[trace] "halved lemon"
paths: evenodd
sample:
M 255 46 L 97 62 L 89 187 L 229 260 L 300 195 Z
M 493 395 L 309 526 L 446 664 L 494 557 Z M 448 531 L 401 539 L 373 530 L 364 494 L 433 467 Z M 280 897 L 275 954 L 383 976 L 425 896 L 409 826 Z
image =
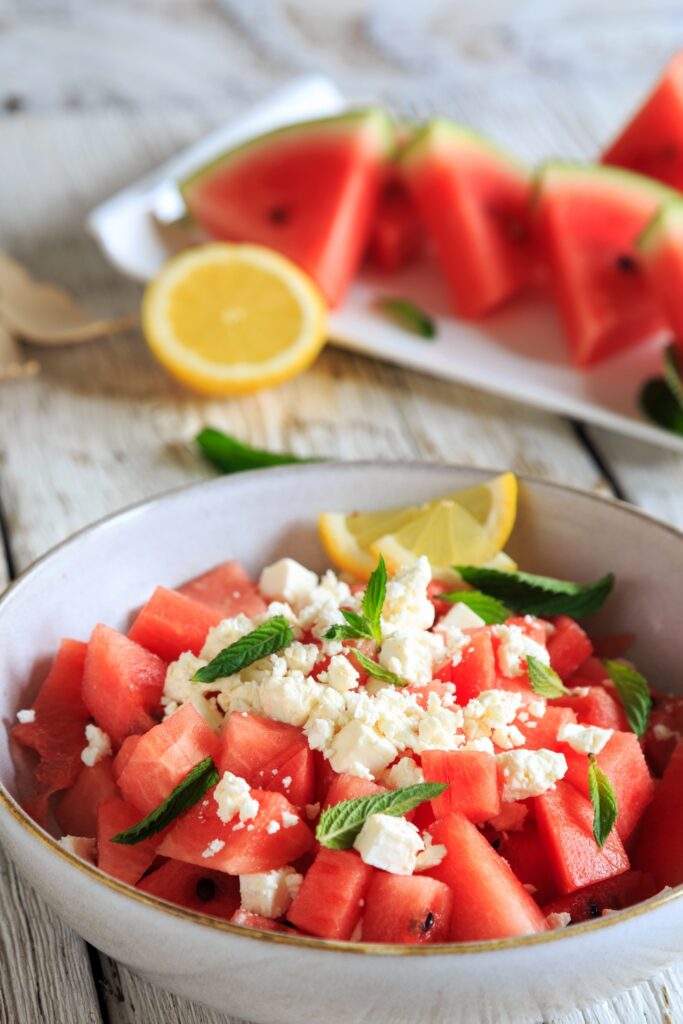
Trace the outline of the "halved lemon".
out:
M 457 577 L 450 567 L 454 564 L 486 564 L 502 569 L 515 569 L 515 563 L 502 550 L 514 527 L 517 502 L 517 480 L 513 473 L 505 473 L 482 484 L 425 504 L 370 513 L 326 513 L 319 517 L 319 528 L 322 542 L 333 562 L 345 571 L 361 579 L 366 579 L 375 566 L 381 552 L 391 572 L 425 554 L 429 559 L 436 575 L 454 581 Z
M 170 260 L 146 289 L 142 307 L 142 323 L 146 341 L 159 362 L 180 382 L 208 395 L 242 394 L 281 383 L 308 367 L 325 342 L 326 302 L 314 282 L 296 265 L 280 254 L 262 246 L 221 243 L 211 243 L 188 250 Z

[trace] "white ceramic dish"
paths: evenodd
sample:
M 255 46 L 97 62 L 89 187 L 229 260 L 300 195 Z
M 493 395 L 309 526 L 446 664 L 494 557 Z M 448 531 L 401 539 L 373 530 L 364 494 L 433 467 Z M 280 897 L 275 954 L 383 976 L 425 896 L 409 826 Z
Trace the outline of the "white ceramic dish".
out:
M 630 910 L 571 929 L 523 939 L 457 946 L 412 948 L 353 945 L 256 932 L 176 908 L 135 891 L 67 854 L 21 810 L 16 800 L 19 778 L 8 736 L 18 708 L 29 704 L 61 636 L 85 638 L 99 620 L 125 629 L 131 610 L 143 603 L 157 582 L 173 586 L 227 557 L 239 557 L 251 572 L 286 553 L 322 570 L 327 563 L 315 529 L 316 513 L 328 509 L 378 508 L 429 499 L 485 478 L 485 471 L 423 464 L 326 463 L 287 467 L 218 479 L 156 499 L 109 518 L 69 540 L 39 561 L 0 599 L 0 838 L 26 878 L 69 924 L 87 940 L 161 986 L 246 1020 L 274 1024 L 300 1024 L 302 1014 L 322 1024 L 347 1024 L 350 1020 L 375 1024 L 538 1021 L 630 986 L 675 960 L 683 946 L 683 886 Z M 618 586 L 595 626 L 638 632 L 636 660 L 659 686 L 681 691 L 680 652 L 671 641 L 680 629 L 679 581 L 683 575 L 683 535 L 633 509 L 549 484 L 528 481 L 521 486 L 519 518 L 509 549 L 526 569 L 590 581 L 611 568 L 618 573 Z
M 541 296 L 524 297 L 482 321 L 458 321 L 450 314 L 450 303 L 438 272 L 427 263 L 390 277 L 364 272 L 350 291 L 342 307 L 330 316 L 330 336 L 339 345 L 449 380 L 468 384 L 500 395 L 618 431 L 674 450 L 683 451 L 683 438 L 650 424 L 638 409 L 637 397 L 644 379 L 661 373 L 662 337 L 587 371 L 580 371 L 570 362 L 558 317 L 549 300 Z M 348 104 L 332 82 L 320 76 L 309 76 L 295 81 L 99 206 L 90 215 L 87 225 L 110 260 L 123 273 L 144 282 L 153 276 L 179 244 L 186 244 L 188 237 L 164 226 L 184 211 L 175 183 L 190 172 L 231 147 L 274 126 L 339 113 Z M 383 294 L 412 298 L 435 315 L 438 330 L 436 340 L 427 343 L 393 324 L 377 311 L 377 299 Z

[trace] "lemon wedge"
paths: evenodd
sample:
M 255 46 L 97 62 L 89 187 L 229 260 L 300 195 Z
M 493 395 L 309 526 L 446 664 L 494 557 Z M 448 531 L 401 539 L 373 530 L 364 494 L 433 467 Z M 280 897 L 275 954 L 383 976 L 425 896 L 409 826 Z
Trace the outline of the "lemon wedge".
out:
M 188 387 L 209 395 L 243 394 L 280 383 L 305 369 L 317 355 L 325 342 L 326 303 L 314 282 L 289 259 L 263 246 L 212 243 L 192 248 L 171 259 L 146 289 L 142 307 L 143 333 L 152 352 L 169 373 Z
M 505 570 L 517 568 L 515 564 L 502 550 L 514 527 L 517 503 L 517 480 L 513 473 L 505 473 L 484 483 L 422 505 L 365 513 L 325 513 L 319 517 L 319 529 L 322 542 L 328 554 L 337 567 L 360 579 L 367 579 L 382 553 L 390 571 L 415 561 L 421 555 L 426 555 L 432 565 L 435 577 L 457 583 L 458 576 L 451 568 L 453 564 L 487 565 Z

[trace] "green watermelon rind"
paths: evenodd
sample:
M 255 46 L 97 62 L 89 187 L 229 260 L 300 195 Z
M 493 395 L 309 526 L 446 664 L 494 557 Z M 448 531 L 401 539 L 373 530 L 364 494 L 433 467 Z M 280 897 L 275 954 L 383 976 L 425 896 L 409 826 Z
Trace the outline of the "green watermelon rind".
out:
M 378 145 L 378 155 L 384 157 L 390 154 L 395 144 L 394 130 L 388 114 L 380 108 L 374 107 L 360 110 L 352 110 L 336 116 L 289 124 L 250 139 L 223 153 L 178 182 L 178 187 L 187 204 L 188 195 L 194 186 L 207 180 L 217 171 L 249 156 L 253 152 L 263 151 L 269 146 L 284 140 L 313 137 L 322 133 L 334 133 L 345 134 L 355 126 L 365 127 L 368 131 L 375 134 Z
M 603 185 L 613 194 L 619 185 L 623 192 L 630 193 L 635 197 L 646 195 L 659 199 L 662 204 L 670 202 L 679 197 L 679 192 L 653 179 L 629 170 L 608 165 L 556 160 L 549 160 L 538 166 L 534 176 L 534 199 L 538 198 L 540 194 L 546 195 L 553 191 L 552 186 L 547 187 L 549 175 L 562 176 L 567 182 L 576 183 L 583 179 L 594 188 L 597 182 Z
M 683 234 L 683 201 L 680 197 L 667 203 L 661 207 L 646 226 L 637 241 L 637 248 L 645 256 L 655 253 L 663 243 L 674 240 L 680 241 Z
M 489 155 L 496 165 L 505 167 L 525 180 L 530 179 L 530 172 L 522 162 L 491 140 L 465 125 L 447 118 L 437 117 L 418 129 L 413 138 L 404 149 L 400 156 L 400 162 L 407 171 L 418 170 L 422 162 L 428 159 L 437 148 L 464 149 L 483 155 Z

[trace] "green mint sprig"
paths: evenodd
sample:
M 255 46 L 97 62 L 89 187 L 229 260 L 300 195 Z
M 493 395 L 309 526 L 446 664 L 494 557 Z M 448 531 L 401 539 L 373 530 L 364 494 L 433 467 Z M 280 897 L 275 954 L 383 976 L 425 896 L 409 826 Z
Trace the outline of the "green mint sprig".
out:
M 223 432 L 214 428 L 206 427 L 194 439 L 204 455 L 217 469 L 226 474 L 290 464 L 323 461 L 319 459 L 298 457 L 290 453 L 276 453 L 250 446 Z
M 442 593 L 438 595 L 439 600 L 444 600 L 454 603 L 461 603 L 467 606 L 475 613 L 488 625 L 504 623 L 514 613 L 497 599 L 478 590 L 457 590 L 450 592 Z
M 401 688 L 408 685 L 408 681 L 401 676 L 391 671 L 364 655 L 361 651 L 356 650 L 352 653 L 361 666 L 371 677 L 391 684 Z
M 603 663 L 618 692 L 630 729 L 640 738 L 647 729 L 652 703 L 650 688 L 645 678 L 633 668 L 619 661 L 606 659 Z
M 591 754 L 589 758 L 588 780 L 589 786 L 589 794 L 593 807 L 594 814 L 593 823 L 593 832 L 596 842 L 602 850 L 615 824 L 618 812 L 616 796 L 610 780 L 598 765 L 595 756 Z
M 199 802 L 208 790 L 219 782 L 219 775 L 210 756 L 196 765 L 172 791 L 166 799 L 136 824 L 112 837 L 110 841 L 123 845 L 135 845 L 162 831 L 176 818 Z
M 434 320 L 415 303 L 407 299 L 395 297 L 386 297 L 378 300 L 377 308 L 406 330 L 424 339 L 431 340 L 436 337 L 437 331 Z
M 345 620 L 345 624 L 338 624 L 331 627 L 325 634 L 325 638 L 331 640 L 370 639 L 380 645 L 382 640 L 381 629 L 381 614 L 386 594 L 387 574 L 384 558 L 380 555 L 378 565 L 370 577 L 361 604 L 361 614 L 341 608 L 341 613 Z
M 521 572 L 511 572 L 476 566 L 455 566 L 456 570 L 465 582 L 524 614 L 548 616 L 565 614 L 575 618 L 595 614 L 604 603 L 614 584 L 614 575 L 610 573 L 592 584 L 582 584 Z
M 284 616 L 275 616 L 264 622 L 255 629 L 224 649 L 205 666 L 199 669 L 192 677 L 193 682 L 210 683 L 217 679 L 229 676 L 265 657 L 278 652 L 293 643 L 294 635 L 290 624 Z
M 566 695 L 568 691 L 558 674 L 549 666 L 532 656 L 527 656 L 526 660 L 530 686 L 535 693 L 546 698 L 552 698 Z
M 342 850 L 351 848 L 355 839 L 366 821 L 371 815 L 380 813 L 400 817 L 427 801 L 436 798 L 447 788 L 447 784 L 439 783 L 420 783 L 405 788 L 374 794 L 368 797 L 346 800 L 332 806 L 323 811 L 316 830 L 316 839 L 324 846 L 330 849 Z

